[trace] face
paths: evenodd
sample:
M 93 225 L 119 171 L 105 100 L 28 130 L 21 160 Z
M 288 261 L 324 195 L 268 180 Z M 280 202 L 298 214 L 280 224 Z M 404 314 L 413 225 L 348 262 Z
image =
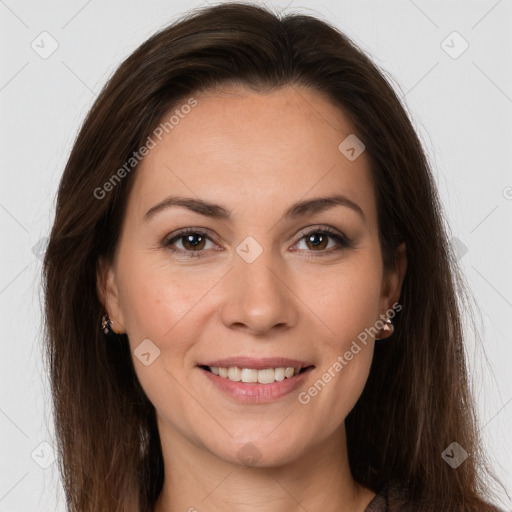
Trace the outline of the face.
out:
M 379 241 L 376 199 L 365 152 L 351 160 L 337 147 L 353 132 L 342 112 L 316 92 L 288 86 L 270 94 L 259 94 L 240 88 L 193 96 L 197 102 L 144 158 L 136 171 L 115 260 L 99 275 L 104 301 L 117 331 L 127 332 L 139 381 L 156 409 L 162 444 L 180 443 L 230 462 L 270 466 L 290 462 L 337 435 L 365 386 L 373 354 L 374 341 L 371 329 L 398 298 L 404 270 L 384 271 Z M 314 201 L 335 196 L 332 201 Z

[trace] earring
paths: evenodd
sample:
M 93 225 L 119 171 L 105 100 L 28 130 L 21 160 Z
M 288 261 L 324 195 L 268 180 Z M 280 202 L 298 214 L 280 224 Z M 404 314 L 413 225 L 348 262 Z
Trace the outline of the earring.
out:
M 101 326 L 101 327 L 103 331 L 106 335 L 109 335 L 113 333 L 115 334 L 115 332 L 112 327 L 114 323 L 113 321 L 109 319 L 108 314 L 105 312 L 102 317 Z
M 389 318 L 386 318 L 383 326 L 381 329 L 381 333 L 385 334 L 381 337 L 375 339 L 379 340 L 385 339 L 391 336 L 394 332 L 394 326 Z

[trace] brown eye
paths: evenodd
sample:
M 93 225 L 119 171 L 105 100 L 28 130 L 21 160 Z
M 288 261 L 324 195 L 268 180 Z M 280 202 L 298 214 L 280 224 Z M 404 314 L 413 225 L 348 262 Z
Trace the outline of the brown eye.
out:
M 169 235 L 161 244 L 172 252 L 187 258 L 193 258 L 206 257 L 209 248 L 215 248 L 216 244 L 211 240 L 206 231 L 198 228 L 187 228 Z M 317 228 L 307 232 L 303 232 L 299 244 L 303 241 L 305 242 L 305 248 L 298 248 L 310 253 L 319 253 L 314 256 L 328 255 L 343 249 L 353 247 L 351 241 L 344 235 L 327 227 L 321 229 Z M 214 247 L 205 247 L 209 241 Z M 333 244 L 330 241 L 338 242 Z
M 321 233 L 314 233 L 306 236 L 306 243 L 309 248 L 323 250 L 327 248 L 328 244 L 329 236 L 325 234 Z
M 303 233 L 299 243 L 304 240 L 307 252 L 319 253 L 318 256 L 327 255 L 338 251 L 342 249 L 352 247 L 351 241 L 344 235 L 327 227 L 321 229 L 317 228 Z M 329 245 L 329 240 L 333 240 L 338 243 Z
M 203 257 L 203 253 L 207 252 L 210 247 L 205 247 L 208 241 L 214 246 L 215 245 L 205 231 L 199 229 L 187 228 L 169 236 L 162 242 L 163 246 L 175 253 L 181 253 L 188 257 Z
M 196 251 L 203 249 L 206 241 L 206 237 L 205 237 L 200 234 L 188 234 L 183 236 L 179 237 L 181 239 L 183 247 L 188 250 Z

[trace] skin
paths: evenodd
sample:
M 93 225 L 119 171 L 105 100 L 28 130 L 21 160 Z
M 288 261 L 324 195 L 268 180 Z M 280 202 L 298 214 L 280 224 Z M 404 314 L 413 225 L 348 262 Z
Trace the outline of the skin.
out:
M 315 91 L 289 86 L 265 95 L 238 87 L 193 96 L 199 102 L 140 163 L 129 199 L 118 249 L 113 262 L 104 264 L 98 276 L 99 293 L 118 332 L 127 332 L 132 351 L 148 338 L 160 349 L 160 355 L 147 367 L 134 357 L 135 370 L 143 388 L 156 409 L 165 465 L 165 485 L 155 505 L 155 512 L 236 510 L 284 512 L 310 510 L 362 512 L 376 494 L 354 481 L 349 468 L 344 420 L 362 393 L 373 357 L 374 338 L 306 405 L 299 402 L 297 393 L 308 389 L 351 345 L 358 335 L 377 321 L 398 300 L 406 265 L 404 246 L 399 248 L 396 267 L 385 272 L 378 236 L 376 201 L 366 152 L 350 162 L 337 147 L 353 130 L 342 112 Z M 300 389 L 272 403 L 250 404 L 237 401 L 217 389 L 195 365 L 209 360 L 242 355 L 256 357 L 283 356 L 315 363 Z M 147 211 L 170 195 L 199 198 L 220 204 L 232 211 L 231 219 L 215 220 L 175 205 L 143 220 Z M 339 206 L 293 219 L 281 218 L 292 202 L 340 193 L 359 205 L 365 218 L 348 206 Z M 161 243 L 166 236 L 187 227 L 208 229 L 211 235 L 199 246 L 204 258 L 189 257 L 198 250 L 183 237 L 174 241 L 175 254 Z M 329 226 L 351 239 L 352 247 L 344 248 L 330 236 L 318 248 L 302 230 Z M 264 250 L 254 262 L 248 264 L 235 250 L 248 235 L 254 238 Z M 236 454 L 249 442 L 257 448 L 260 457 L 253 466 L 244 465 Z

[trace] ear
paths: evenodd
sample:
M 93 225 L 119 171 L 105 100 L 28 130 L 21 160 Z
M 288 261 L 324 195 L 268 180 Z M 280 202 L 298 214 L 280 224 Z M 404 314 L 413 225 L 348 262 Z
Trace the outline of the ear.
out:
M 404 241 L 396 250 L 394 262 L 392 267 L 386 271 L 383 281 L 381 300 L 381 306 L 384 311 L 388 310 L 399 300 L 401 289 L 407 266 L 406 246 Z
M 102 258 L 98 260 L 96 278 L 97 293 L 100 301 L 107 313 L 109 318 L 113 322 L 112 329 L 116 333 L 121 334 L 126 332 L 124 318 L 120 304 L 118 288 L 116 278 L 116 274 L 114 266 Z

